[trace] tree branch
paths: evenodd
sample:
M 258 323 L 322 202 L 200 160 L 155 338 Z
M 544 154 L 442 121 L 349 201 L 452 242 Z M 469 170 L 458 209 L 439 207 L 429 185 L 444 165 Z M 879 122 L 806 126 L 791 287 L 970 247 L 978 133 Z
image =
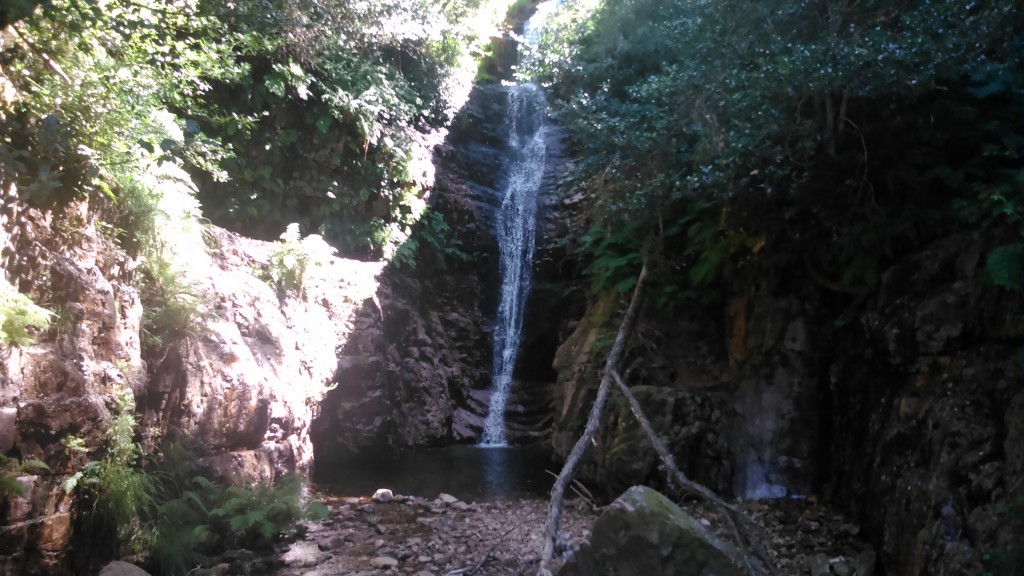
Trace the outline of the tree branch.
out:
M 728 520 L 735 540 L 744 551 L 743 558 L 749 572 L 753 575 L 757 574 L 750 560 L 750 551 L 759 559 L 769 574 L 777 575 L 777 570 L 761 544 L 761 539 L 751 528 L 753 522 L 744 514 L 734 507 L 725 502 L 709 488 L 688 479 L 676 465 L 673 457 L 654 429 L 636 398 L 622 380 L 618 372 L 612 370 L 611 375 L 619 390 L 627 400 L 632 413 L 663 463 L 671 481 L 684 491 L 707 501 L 720 508 Z
M 603 409 L 608 397 L 614 372 L 625 348 L 626 342 L 638 315 L 647 273 L 647 259 L 646 257 L 633 292 L 632 300 L 622 321 L 615 341 L 606 361 L 602 379 L 584 431 L 572 449 L 552 489 L 545 530 L 543 551 L 538 572 L 539 576 L 552 576 L 548 567 L 554 555 L 556 540 L 562 505 L 565 491 L 586 448 L 592 441 L 599 427 Z
M 33 53 L 38 57 L 54 72 L 66 83 L 70 84 L 71 80 L 68 76 L 54 60 L 47 54 L 38 49 L 22 32 L 15 23 L 8 26 L 28 48 Z

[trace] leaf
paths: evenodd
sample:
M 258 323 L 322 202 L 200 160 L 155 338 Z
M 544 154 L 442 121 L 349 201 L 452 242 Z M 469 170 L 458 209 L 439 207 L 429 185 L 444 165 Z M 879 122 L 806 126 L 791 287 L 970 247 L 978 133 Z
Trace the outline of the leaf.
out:
M 1024 267 L 1024 244 L 1013 244 L 999 247 L 992 250 L 986 257 L 985 270 L 994 285 L 1010 290 L 1020 291 L 1022 287 L 1022 267 Z
M 315 122 L 316 128 L 322 133 L 326 133 L 329 129 L 333 121 L 332 116 L 328 115 L 320 115 Z

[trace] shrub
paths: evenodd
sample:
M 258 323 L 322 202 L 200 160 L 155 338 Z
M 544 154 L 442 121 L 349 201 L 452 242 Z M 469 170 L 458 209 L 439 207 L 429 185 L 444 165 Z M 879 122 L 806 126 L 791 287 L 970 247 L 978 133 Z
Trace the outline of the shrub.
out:
M 300 478 L 294 474 L 285 476 L 274 483 L 264 483 L 253 487 L 217 484 L 202 476 L 192 478 L 189 489 L 182 491 L 179 496 L 160 504 L 151 554 L 154 562 L 159 568 L 161 574 L 184 574 L 202 562 L 204 554 L 212 554 L 232 548 L 266 549 L 280 537 L 295 534 L 302 519 L 318 519 L 326 516 L 327 508 L 319 502 L 302 503 Z

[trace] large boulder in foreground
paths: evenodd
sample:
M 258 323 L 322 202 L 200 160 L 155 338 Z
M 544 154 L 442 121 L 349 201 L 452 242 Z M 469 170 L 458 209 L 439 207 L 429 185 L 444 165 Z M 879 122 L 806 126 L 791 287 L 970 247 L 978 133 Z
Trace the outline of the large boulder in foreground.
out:
M 634 485 L 607 508 L 595 522 L 590 543 L 584 546 L 559 572 L 559 576 L 590 576 L 603 575 L 626 576 L 687 576 L 691 575 L 742 576 L 746 574 L 741 554 L 731 545 L 717 538 L 666 497 L 653 489 Z

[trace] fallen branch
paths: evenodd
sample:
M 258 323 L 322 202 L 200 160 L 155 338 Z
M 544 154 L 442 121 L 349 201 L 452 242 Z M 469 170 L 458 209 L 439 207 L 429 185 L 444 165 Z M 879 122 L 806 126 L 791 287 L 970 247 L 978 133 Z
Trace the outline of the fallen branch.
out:
M 620 326 L 613 346 L 607 358 L 603 375 L 598 391 L 583 433 L 572 449 L 552 489 L 544 537 L 544 546 L 538 574 L 542 576 L 550 576 L 549 564 L 554 556 L 558 528 L 565 491 L 569 484 L 583 454 L 595 436 L 600 424 L 601 416 L 609 394 L 613 373 L 625 348 L 625 344 L 638 314 L 647 272 L 646 259 L 637 280 L 630 304 Z
M 750 552 L 759 559 L 769 574 L 777 575 L 777 570 L 761 543 L 761 538 L 755 533 L 756 527 L 748 517 L 733 506 L 727 503 L 711 490 L 699 483 L 691 481 L 676 465 L 673 457 L 646 417 L 637 399 L 623 381 L 617 371 L 611 371 L 611 376 L 620 391 L 626 399 L 633 415 L 640 424 L 645 434 L 662 461 L 670 478 L 681 490 L 704 499 L 722 510 L 729 522 L 735 541 L 745 550 L 744 558 L 748 571 L 753 575 L 757 574 L 750 561 Z

